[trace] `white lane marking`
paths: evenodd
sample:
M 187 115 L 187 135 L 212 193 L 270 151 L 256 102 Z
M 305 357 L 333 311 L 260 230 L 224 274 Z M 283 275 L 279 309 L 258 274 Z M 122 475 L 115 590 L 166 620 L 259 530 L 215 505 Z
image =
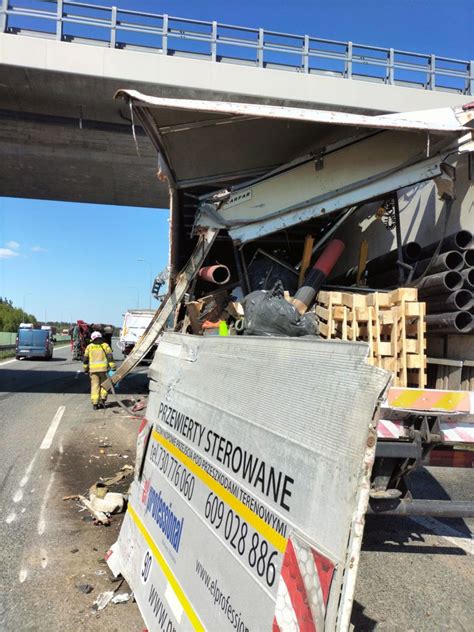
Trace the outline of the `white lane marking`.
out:
M 16 503 L 20 502 L 22 500 L 23 496 L 23 492 L 20 488 L 15 494 L 13 497 L 13 502 Z
M 473 537 L 466 537 L 461 533 L 449 526 L 433 518 L 429 517 L 410 516 L 411 520 L 432 531 L 435 535 L 439 536 L 465 551 L 467 553 L 473 555 L 474 553 L 474 541 Z
M 65 411 L 65 406 L 60 406 L 57 411 L 46 434 L 40 447 L 40 449 L 45 450 L 50 448 L 54 437 L 62 417 Z
M 11 512 L 7 517 L 5 520 L 5 521 L 7 524 L 11 524 L 16 518 L 16 514 L 15 512 Z
M 45 515 L 46 507 L 49 497 L 50 492 L 55 476 L 55 472 L 53 471 L 50 476 L 50 478 L 44 494 L 42 503 L 40 511 L 40 515 L 38 523 L 37 528 L 38 535 L 42 535 L 45 531 L 46 526 Z
M 21 569 L 19 575 L 19 582 L 22 583 L 27 579 L 28 572 L 27 569 Z
M 18 362 L 19 360 L 18 361 L 15 357 L 14 359 L 8 360 L 0 363 L 0 366 L 6 365 L 14 362 Z
M 63 438 L 61 437 L 59 441 L 59 453 L 62 454 L 64 453 Z
M 25 472 L 25 474 L 21 480 L 19 484 L 20 488 L 24 487 L 27 483 L 29 479 L 29 476 L 33 468 L 35 461 L 37 457 L 37 451 L 34 456 L 30 462 Z
M 1 362 L 0 363 L 0 367 L 7 364 L 15 362 L 21 362 L 21 360 L 18 360 L 15 358 Z M 71 346 L 69 344 L 65 344 L 65 345 L 54 347 L 54 350 L 58 350 L 68 348 Z

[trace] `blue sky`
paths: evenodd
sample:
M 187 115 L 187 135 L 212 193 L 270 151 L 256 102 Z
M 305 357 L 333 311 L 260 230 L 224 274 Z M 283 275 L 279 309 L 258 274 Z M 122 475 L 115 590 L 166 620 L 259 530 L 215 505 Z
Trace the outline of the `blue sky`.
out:
M 176 0 L 117 0 L 113 3 L 120 7 L 128 7 L 168 14 L 174 16 L 210 20 L 232 24 L 269 29 L 298 34 L 308 34 L 317 37 L 390 47 L 424 53 L 434 53 L 462 59 L 474 59 L 474 2 L 469 0 L 365 0 Z M 98 4 L 107 4 L 100 0 Z
M 149 265 L 137 262 L 140 256 L 151 263 L 154 275 L 167 264 L 168 246 L 168 210 L 116 207 L 0 198 L 0 295 L 10 297 L 18 307 L 25 301 L 27 310 L 42 320 L 46 314 L 48 319 L 85 319 L 118 324 L 125 309 L 136 304 L 139 293 L 141 306 L 148 307 L 149 285 Z M 214 0 L 114 0 L 98 0 L 95 4 L 117 6 L 173 15 L 300 34 L 305 33 L 318 37 L 441 55 L 462 59 L 474 59 L 474 0 L 468 0 L 316 0 L 222 0 L 218 2 Z
M 149 262 L 154 276 L 167 265 L 168 251 L 168 210 L 137 208 L 0 198 L 0 296 L 8 296 L 20 308 L 25 301 L 25 309 L 42 321 L 47 314 L 47 319 L 68 321 L 81 318 L 89 322 L 109 322 L 117 325 L 121 324 L 121 316 L 127 307 L 136 307 L 138 293 L 142 307 L 149 306 L 150 266 L 136 260 L 141 257 Z M 152 298 L 152 307 L 158 303 Z

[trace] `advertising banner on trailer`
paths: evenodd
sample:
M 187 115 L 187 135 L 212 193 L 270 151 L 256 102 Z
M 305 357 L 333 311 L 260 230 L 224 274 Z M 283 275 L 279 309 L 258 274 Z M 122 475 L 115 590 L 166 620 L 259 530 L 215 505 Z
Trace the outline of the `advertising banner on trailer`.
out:
M 130 584 L 149 630 L 216 630 L 244 632 L 252 630 L 342 630 L 348 627 L 376 440 L 374 415 L 389 380 L 389 374 L 366 363 L 366 344 L 322 341 L 315 338 L 197 337 L 166 333 L 160 342 L 150 373 L 150 397 L 146 416 L 139 435 L 136 474 L 128 508 L 119 538 L 109 553 L 108 562 L 114 574 L 121 573 Z

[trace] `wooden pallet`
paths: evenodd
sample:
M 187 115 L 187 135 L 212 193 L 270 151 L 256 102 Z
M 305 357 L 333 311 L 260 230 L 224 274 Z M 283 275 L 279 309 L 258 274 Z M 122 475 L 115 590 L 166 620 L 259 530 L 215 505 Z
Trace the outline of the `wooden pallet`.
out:
M 323 338 L 358 341 L 366 341 L 369 345 L 369 363 L 394 372 L 394 386 L 415 386 L 421 388 L 426 387 L 426 377 L 425 304 L 418 302 L 416 288 L 401 288 L 389 293 L 377 292 L 365 295 L 346 292 L 320 292 L 314 309 L 320 320 L 320 332 Z

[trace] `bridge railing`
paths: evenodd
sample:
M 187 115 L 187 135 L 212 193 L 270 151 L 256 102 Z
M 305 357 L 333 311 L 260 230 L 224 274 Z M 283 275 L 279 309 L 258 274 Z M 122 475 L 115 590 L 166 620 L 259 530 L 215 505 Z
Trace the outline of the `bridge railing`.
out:
M 399 85 L 431 90 L 438 90 L 474 95 L 474 62 L 433 55 L 318 38 L 307 35 L 293 34 L 177 17 L 71 0 L 0 0 L 0 32 L 48 37 L 60 40 L 100 45 L 118 49 L 144 50 L 165 55 L 183 56 L 220 62 L 250 65 L 258 67 L 384 83 L 388 85 Z

